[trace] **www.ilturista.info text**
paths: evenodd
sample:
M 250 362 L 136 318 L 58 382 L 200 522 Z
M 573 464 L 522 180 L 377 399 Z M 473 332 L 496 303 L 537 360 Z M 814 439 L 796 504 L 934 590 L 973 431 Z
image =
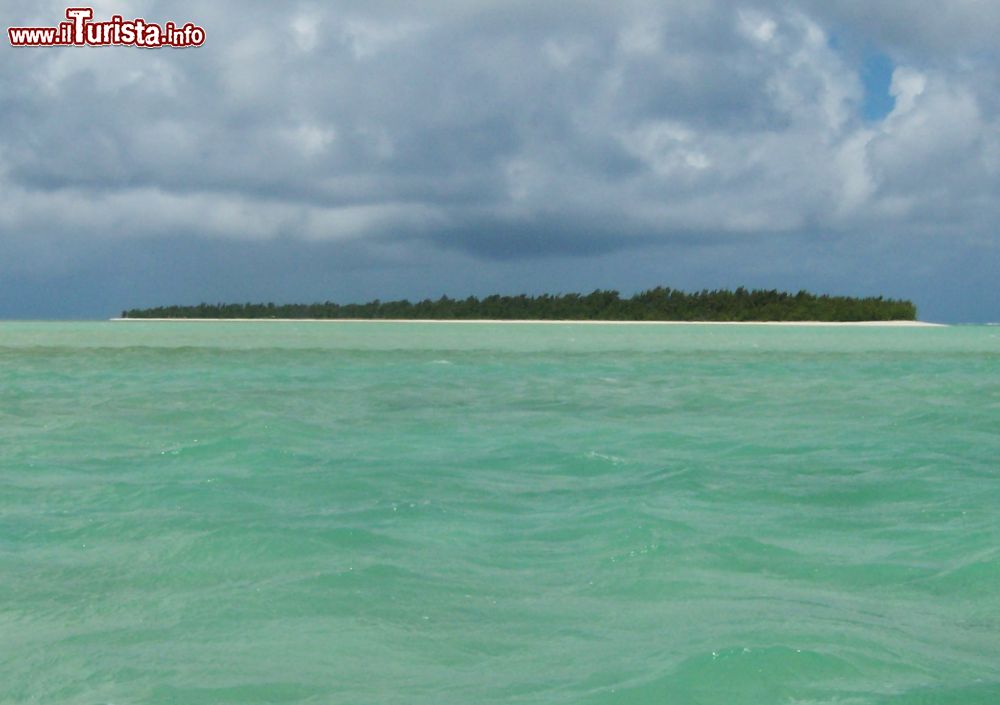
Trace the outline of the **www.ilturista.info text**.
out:
M 183 25 L 168 21 L 162 25 L 139 18 L 125 21 L 121 15 L 114 15 L 109 21 L 93 22 L 93 8 L 68 8 L 65 13 L 67 20 L 54 27 L 8 27 L 8 36 L 12 46 L 132 46 L 150 48 L 168 47 L 179 48 L 202 46 L 207 35 L 204 29 L 190 22 Z

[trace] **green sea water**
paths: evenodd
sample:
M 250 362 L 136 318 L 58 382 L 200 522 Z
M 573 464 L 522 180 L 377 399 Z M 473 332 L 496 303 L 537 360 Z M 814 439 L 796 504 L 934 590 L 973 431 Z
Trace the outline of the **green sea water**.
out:
M 0 323 L 0 703 L 79 704 L 184 703 L 511 704 L 931 705 L 1000 703 L 1000 328 L 776 328 L 772 327 L 339 323 L 128 323 Z

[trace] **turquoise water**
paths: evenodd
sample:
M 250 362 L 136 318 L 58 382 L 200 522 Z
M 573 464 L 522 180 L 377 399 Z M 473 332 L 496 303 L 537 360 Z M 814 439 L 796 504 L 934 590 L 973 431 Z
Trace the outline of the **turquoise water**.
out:
M 3 323 L 0 337 L 0 703 L 97 703 L 702 704 L 994 704 L 1000 696 L 1000 329 L 988 327 L 902 329 L 346 323 Z

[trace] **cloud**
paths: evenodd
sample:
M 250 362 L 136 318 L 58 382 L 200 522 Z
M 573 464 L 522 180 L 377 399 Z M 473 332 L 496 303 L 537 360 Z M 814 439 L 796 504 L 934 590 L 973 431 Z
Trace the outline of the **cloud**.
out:
M 375 251 L 392 243 L 500 262 L 547 257 L 590 257 L 651 247 L 690 247 L 779 236 L 807 245 L 832 236 L 855 242 L 936 232 L 956 242 L 994 247 L 1000 146 L 1000 72 L 992 49 L 1000 14 L 993 4 L 968 0 L 915 12 L 913 3 L 803 2 L 790 9 L 785 3 L 585 2 L 566 7 L 497 1 L 435 3 L 431 8 L 388 2 L 301 3 L 281 8 L 269 3 L 106 3 L 95 8 L 100 19 L 114 12 L 157 20 L 196 21 L 209 31 L 206 46 L 187 50 L 5 48 L 0 78 L 0 246 L 19 254 L 0 261 L 0 272 L 42 271 L 65 260 L 65 243 L 161 241 L 172 236 L 226 242 L 349 242 Z M 862 66 L 850 43 L 872 43 L 892 55 L 894 110 L 876 123 L 863 118 Z M 65 7 L 54 3 L 14 2 L 5 17 L 10 24 L 56 23 Z
M 800 6 L 834 31 L 843 31 L 863 40 L 883 46 L 910 59 L 945 64 L 952 62 L 957 56 L 970 56 L 984 51 L 994 53 L 997 34 L 1000 30 L 1000 6 L 990 0 L 957 0 L 944 4 L 926 0 L 882 0 L 876 3 L 865 0 L 805 0 Z

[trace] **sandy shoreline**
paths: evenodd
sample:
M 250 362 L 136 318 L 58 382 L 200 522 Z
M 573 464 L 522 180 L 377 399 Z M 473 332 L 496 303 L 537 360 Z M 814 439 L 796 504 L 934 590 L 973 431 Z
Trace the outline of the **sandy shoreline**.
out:
M 871 321 L 849 322 L 809 321 L 645 321 L 593 320 L 548 320 L 526 319 L 507 320 L 487 319 L 345 319 L 267 318 L 122 318 L 118 317 L 109 319 L 114 322 L 184 322 L 188 323 L 207 322 L 315 323 L 407 323 L 420 324 L 435 323 L 458 324 L 546 324 L 569 325 L 710 325 L 816 327 L 945 327 L 945 324 L 903 320 L 899 321 Z

